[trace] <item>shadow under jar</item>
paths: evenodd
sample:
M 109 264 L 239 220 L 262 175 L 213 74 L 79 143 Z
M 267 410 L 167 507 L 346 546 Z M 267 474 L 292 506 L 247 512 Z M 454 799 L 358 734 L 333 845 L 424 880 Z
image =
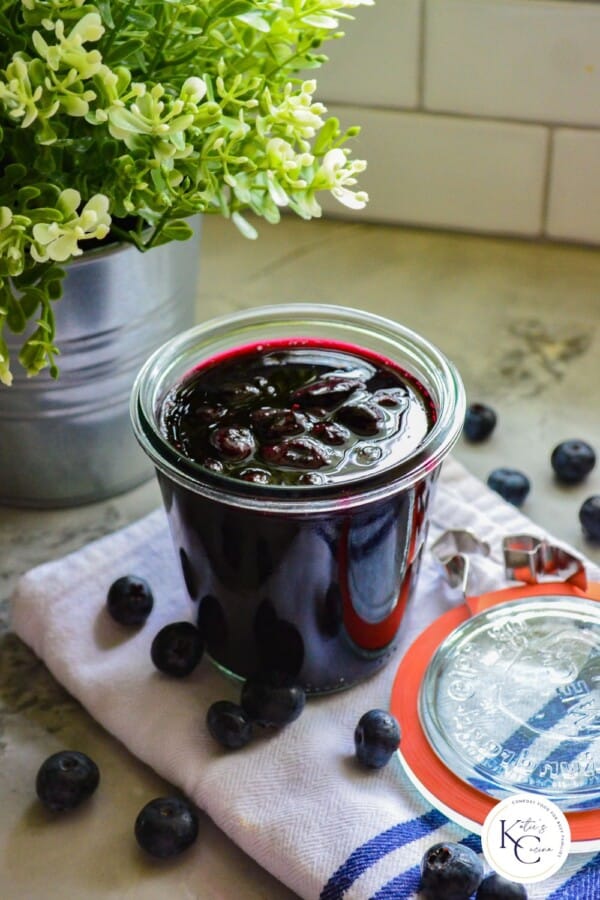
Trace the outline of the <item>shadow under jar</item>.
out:
M 427 529 L 428 508 L 441 464 L 459 436 L 464 416 L 464 389 L 454 366 L 428 341 L 396 323 L 365 312 L 342 307 L 299 303 L 240 312 L 196 326 L 163 346 L 146 362 L 133 387 L 131 413 L 136 436 L 155 466 L 185 584 L 210 655 L 218 666 L 240 679 L 265 670 L 292 676 L 311 694 L 344 689 L 381 668 L 393 656 L 403 615 L 414 589 Z

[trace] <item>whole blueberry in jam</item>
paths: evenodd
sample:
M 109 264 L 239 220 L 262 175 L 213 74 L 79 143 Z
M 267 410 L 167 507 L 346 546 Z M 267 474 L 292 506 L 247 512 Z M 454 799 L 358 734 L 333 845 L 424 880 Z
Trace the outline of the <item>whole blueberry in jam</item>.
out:
M 567 484 L 576 484 L 584 480 L 594 467 L 596 463 L 596 455 L 594 449 L 584 441 L 575 439 L 563 441 L 555 447 L 551 455 L 551 464 L 558 480 Z
M 510 503 L 518 507 L 522 505 L 529 493 L 531 485 L 528 477 L 520 471 L 515 469 L 505 467 L 501 467 L 492 471 L 488 477 L 487 481 L 487 485 L 505 500 Z
M 428 392 L 399 366 L 370 352 L 332 341 L 283 341 L 265 345 L 245 347 L 198 366 L 168 393 L 161 410 L 161 432 L 180 453 L 216 476 L 223 475 L 258 486 L 321 487 L 368 475 L 407 459 L 426 437 L 436 418 Z
M 429 900 L 468 900 L 481 883 L 484 871 L 482 862 L 476 853 L 466 845 L 453 842 L 439 842 L 430 847 L 421 858 L 421 889 L 423 896 Z

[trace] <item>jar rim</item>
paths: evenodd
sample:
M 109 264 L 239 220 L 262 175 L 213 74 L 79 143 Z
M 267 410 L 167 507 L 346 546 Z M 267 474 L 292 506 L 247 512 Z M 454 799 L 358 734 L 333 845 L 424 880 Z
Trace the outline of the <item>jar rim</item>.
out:
M 405 326 L 377 314 L 340 305 L 297 302 L 254 307 L 213 318 L 191 328 L 162 345 L 150 356 L 137 375 L 131 395 L 130 412 L 135 436 L 158 470 L 181 486 L 222 503 L 264 511 L 315 514 L 339 508 L 340 504 L 352 508 L 376 501 L 412 487 L 439 467 L 460 436 L 465 413 L 465 392 L 458 370 L 435 345 Z M 397 360 L 411 376 L 427 379 L 426 389 L 432 393 L 437 413 L 436 421 L 415 450 L 400 461 L 384 469 L 359 476 L 351 482 L 304 486 L 257 484 L 210 471 L 178 453 L 162 434 L 158 425 L 160 406 L 167 391 L 204 358 L 215 355 L 221 345 L 230 350 L 252 341 L 316 336 L 310 329 L 335 327 L 337 332 L 352 332 L 357 349 L 368 349 L 367 339 L 375 340 L 403 355 Z M 250 333 L 261 327 L 270 331 L 259 336 Z

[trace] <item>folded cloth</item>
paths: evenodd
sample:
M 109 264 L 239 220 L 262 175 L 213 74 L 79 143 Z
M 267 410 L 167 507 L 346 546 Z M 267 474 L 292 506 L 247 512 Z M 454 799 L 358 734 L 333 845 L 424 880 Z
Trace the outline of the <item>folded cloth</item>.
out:
M 288 727 L 233 753 L 222 750 L 209 735 L 203 721 L 208 706 L 217 699 L 239 699 L 239 688 L 205 660 L 186 680 L 170 679 L 155 670 L 150 660 L 150 641 L 161 626 L 191 616 L 162 509 L 129 527 L 95 542 L 62 559 L 35 568 L 21 578 L 12 599 L 12 624 L 17 634 L 42 658 L 57 680 L 138 757 L 195 801 L 237 844 L 295 892 L 308 900 L 397 900 L 418 895 L 420 857 L 431 844 L 441 840 L 463 840 L 480 852 L 480 840 L 435 811 L 410 783 L 396 758 L 381 770 L 361 770 L 354 758 L 353 728 L 364 711 L 388 705 L 396 664 L 346 692 L 310 700 L 302 716 Z M 508 533 L 544 533 L 451 459 L 444 464 L 433 505 L 429 544 L 447 528 L 468 528 L 491 545 L 492 555 L 476 567 L 470 588 L 474 594 L 506 585 L 501 558 L 501 538 Z M 132 571 L 150 580 L 157 600 L 148 626 L 126 635 L 106 614 L 105 601 L 108 586 L 119 576 Z M 423 628 L 457 601 L 429 548 L 424 557 L 416 596 L 405 613 L 401 654 Z M 529 898 L 592 900 L 600 895 L 600 854 L 573 854 L 553 879 L 528 887 Z M 590 563 L 589 574 L 598 581 L 599 574 Z

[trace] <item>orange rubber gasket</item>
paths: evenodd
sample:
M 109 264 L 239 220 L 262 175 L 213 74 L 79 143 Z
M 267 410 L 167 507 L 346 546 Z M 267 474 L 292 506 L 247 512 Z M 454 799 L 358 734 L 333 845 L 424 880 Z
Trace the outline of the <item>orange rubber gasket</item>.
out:
M 443 763 L 432 749 L 422 727 L 418 711 L 419 692 L 428 665 L 438 647 L 449 634 L 473 614 L 508 601 L 547 594 L 573 596 L 600 601 L 600 583 L 589 583 L 585 591 L 567 583 L 547 583 L 514 587 L 469 598 L 466 603 L 450 610 L 437 619 L 416 638 L 401 661 L 393 683 L 390 708 L 400 725 L 401 734 L 400 751 L 410 771 L 432 796 L 439 799 L 440 803 L 463 817 L 481 825 L 498 800 L 478 790 L 462 780 Z M 570 825 L 572 842 L 600 841 L 600 815 L 598 809 L 564 813 Z

